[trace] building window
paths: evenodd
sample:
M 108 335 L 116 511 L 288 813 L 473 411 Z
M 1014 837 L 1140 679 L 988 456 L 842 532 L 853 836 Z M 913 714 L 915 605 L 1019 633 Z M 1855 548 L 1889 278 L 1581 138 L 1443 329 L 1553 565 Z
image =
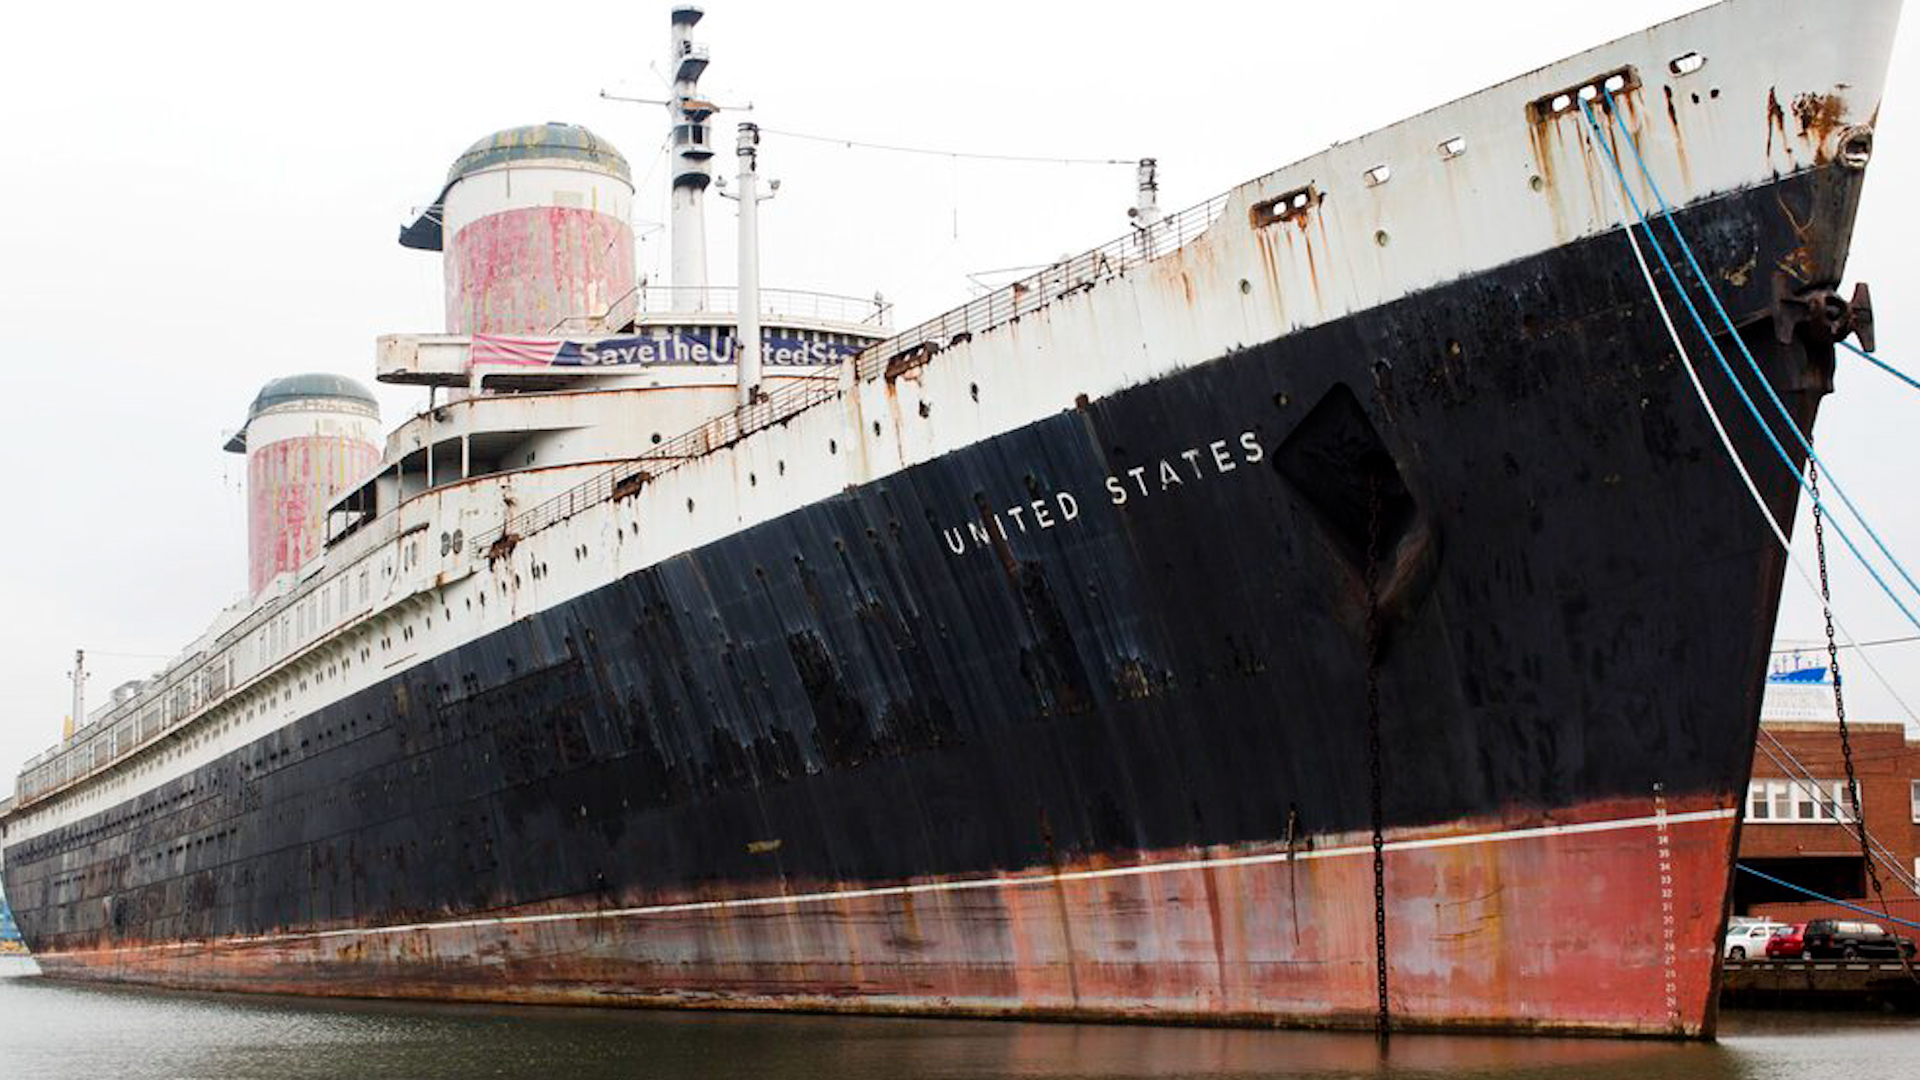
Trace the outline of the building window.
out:
M 1920 780 L 1913 780 L 1911 784 L 1911 800 L 1912 818 L 1915 823 L 1920 823 Z
M 1757 822 L 1783 822 L 1792 823 L 1849 821 L 1847 788 L 1843 780 L 1755 780 L 1750 783 L 1747 820 Z M 1920 783 L 1915 783 L 1916 820 L 1920 820 Z

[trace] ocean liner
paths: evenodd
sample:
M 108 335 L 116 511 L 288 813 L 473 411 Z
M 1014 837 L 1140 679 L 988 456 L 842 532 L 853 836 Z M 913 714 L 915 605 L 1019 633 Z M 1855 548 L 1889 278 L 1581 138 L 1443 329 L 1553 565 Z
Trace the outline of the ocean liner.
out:
M 1686 355 L 1741 343 L 1808 431 L 1854 313 L 1839 291 L 1899 4 L 1730 0 L 1536 70 L 1256 178 L 1185 212 L 1161 214 L 1148 161 L 1130 235 L 901 331 L 883 304 L 760 288 L 753 258 L 759 132 L 743 124 L 734 145 L 743 255 L 739 288 L 707 288 L 701 218 L 717 151 L 692 7 L 672 12 L 672 286 L 635 279 L 629 167 L 606 141 L 566 124 L 511 129 L 475 144 L 401 243 L 443 257 L 446 332 L 382 338 L 377 377 L 427 388 L 428 406 L 377 444 L 370 396 L 350 380 L 302 376 L 269 384 L 231 448 L 249 458 L 255 592 L 151 680 L 127 686 L 22 772 L 3 818 L 5 885 L 23 933 L 49 977 L 202 989 L 438 999 L 1188 1022 L 1712 1035 L 1717 951 L 1784 561 L 1689 384 Z M 1653 207 L 1641 155 L 1736 329 L 1716 337 L 1662 322 L 1675 282 L 1637 267 L 1618 186 Z M 1749 423 L 1730 432 L 1772 514 L 1790 521 L 1797 489 Z M 1708 369 L 1704 396 L 1726 413 L 1737 393 Z

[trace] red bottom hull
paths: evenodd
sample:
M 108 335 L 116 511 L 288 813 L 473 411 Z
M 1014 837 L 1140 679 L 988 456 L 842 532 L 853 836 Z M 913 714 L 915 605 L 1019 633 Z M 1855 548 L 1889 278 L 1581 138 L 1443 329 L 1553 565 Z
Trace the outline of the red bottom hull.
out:
M 538 909 L 395 926 L 298 931 L 232 940 L 129 944 L 39 956 L 48 976 L 214 990 L 368 997 L 1371 1028 L 1376 1006 L 1371 857 L 1365 836 L 1320 837 L 1312 847 L 1168 852 L 1127 865 L 1068 865 L 1016 874 L 881 886 L 834 886 L 756 895 L 656 897 L 624 907 Z M 1389 1000 L 1395 1028 L 1584 1031 L 1680 1036 L 1711 1036 L 1718 965 L 1716 942 L 1723 916 L 1737 818 L 1731 806 L 1646 800 L 1591 805 L 1528 821 L 1481 821 L 1393 834 L 1386 853 Z

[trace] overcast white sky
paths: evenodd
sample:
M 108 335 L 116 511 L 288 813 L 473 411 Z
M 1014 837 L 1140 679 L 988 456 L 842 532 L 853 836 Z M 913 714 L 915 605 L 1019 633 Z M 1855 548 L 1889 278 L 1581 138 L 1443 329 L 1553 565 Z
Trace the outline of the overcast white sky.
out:
M 0 88 L 0 408 L 12 461 L 0 547 L 0 794 L 20 761 L 57 739 L 76 645 L 93 657 L 92 701 L 176 651 L 245 587 L 242 468 L 218 448 L 264 380 L 300 370 L 335 370 L 370 382 L 376 334 L 440 329 L 439 257 L 397 247 L 396 227 L 435 194 L 454 155 L 495 128 L 550 119 L 584 123 L 619 145 L 645 183 L 639 215 L 662 217 L 664 110 L 601 101 L 599 90 L 656 95 L 669 3 L 105 4 L 73 1 L 11 8 Z M 1164 206 L 1184 207 L 1319 148 L 1699 5 L 1680 0 L 1615 0 L 1607 5 L 1167 3 L 713 3 L 699 31 L 715 58 L 702 86 L 724 103 L 751 100 L 762 125 L 851 138 L 1003 153 L 1161 159 Z M 786 183 L 762 216 L 767 285 L 892 297 L 909 320 L 968 298 L 966 273 L 1039 262 L 1119 236 L 1131 198 L 1131 169 L 962 163 L 768 139 L 763 168 Z M 1883 355 L 1920 370 L 1915 191 L 1920 191 L 1920 53 L 1912 14 L 1899 39 L 1849 276 L 1875 286 Z M 1845 361 L 1819 430 L 1821 451 L 1897 552 L 1920 570 L 1920 516 L 1911 481 L 1920 394 Z M 1861 572 L 1843 567 L 1835 584 L 1842 617 L 1862 639 L 1912 633 Z M 1873 654 L 1905 699 L 1920 708 L 1920 645 L 1889 645 Z M 1791 579 L 1778 637 L 1819 638 L 1817 604 Z M 715 279 L 731 279 L 730 203 L 708 212 Z M 1862 670 L 1854 677 L 1856 716 L 1903 715 Z M 415 391 L 380 388 L 388 427 L 419 405 Z M 658 232 L 642 243 L 641 265 L 660 276 Z

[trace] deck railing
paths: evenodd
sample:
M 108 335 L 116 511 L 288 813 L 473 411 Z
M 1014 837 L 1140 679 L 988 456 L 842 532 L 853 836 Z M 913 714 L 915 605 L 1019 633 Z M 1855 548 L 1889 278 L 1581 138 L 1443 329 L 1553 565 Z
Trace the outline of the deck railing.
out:
M 712 316 L 731 325 L 740 312 L 739 290 L 732 286 L 667 286 L 642 283 L 615 299 L 601 315 L 567 317 L 553 324 L 552 333 L 581 333 L 619 326 L 642 315 L 673 315 L 685 319 Z M 881 297 L 863 298 L 803 290 L 762 288 L 759 305 L 762 320 L 790 320 L 821 323 L 835 323 L 884 333 L 891 325 L 892 305 Z
M 867 381 L 884 375 L 890 366 L 904 359 L 930 357 L 934 352 L 1038 310 L 1063 297 L 1084 291 L 1176 250 L 1205 232 L 1229 199 L 1225 193 L 1085 253 L 1057 263 L 861 350 L 855 361 L 857 378 Z M 502 525 L 478 536 L 472 550 L 480 557 L 488 557 L 503 538 L 521 539 L 656 478 L 682 464 L 842 395 L 836 378 L 796 380 L 750 406 L 718 416 L 589 480 L 506 519 Z

